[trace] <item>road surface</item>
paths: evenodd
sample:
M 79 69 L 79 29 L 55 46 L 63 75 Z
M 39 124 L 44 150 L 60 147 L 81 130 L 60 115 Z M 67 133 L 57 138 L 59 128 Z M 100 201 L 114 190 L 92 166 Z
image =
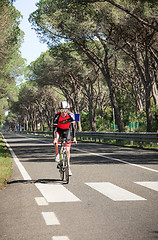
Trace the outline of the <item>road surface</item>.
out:
M 13 133 L 3 133 L 4 137 L 9 145 L 14 158 L 13 163 L 13 174 L 6 188 L 0 191 L 0 240 L 107 240 L 154 240 L 158 238 L 158 152 L 154 151 L 130 148 L 94 143 L 87 143 L 79 142 L 76 146 L 72 145 L 71 156 L 71 169 L 73 174 L 68 185 L 60 181 L 59 173 L 56 167 L 55 159 L 55 153 L 51 138 L 47 138 L 30 135 L 17 134 Z

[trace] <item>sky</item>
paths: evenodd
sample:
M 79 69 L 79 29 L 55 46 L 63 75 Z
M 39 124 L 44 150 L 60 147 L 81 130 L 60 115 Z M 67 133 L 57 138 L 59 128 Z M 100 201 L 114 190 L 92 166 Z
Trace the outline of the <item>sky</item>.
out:
M 21 30 L 23 30 L 25 34 L 24 39 L 24 41 L 21 46 L 20 50 L 22 54 L 22 57 L 26 59 L 27 61 L 27 65 L 28 65 L 33 61 L 34 61 L 39 57 L 42 52 L 44 52 L 48 49 L 46 44 L 42 43 L 40 43 L 40 41 L 36 34 L 35 30 L 31 29 L 31 25 L 28 20 L 30 14 L 38 8 L 34 5 L 39 1 L 37 0 L 16 0 L 14 3 L 14 5 L 19 12 L 23 15 L 23 19 L 21 21 L 20 26 L 19 26 Z

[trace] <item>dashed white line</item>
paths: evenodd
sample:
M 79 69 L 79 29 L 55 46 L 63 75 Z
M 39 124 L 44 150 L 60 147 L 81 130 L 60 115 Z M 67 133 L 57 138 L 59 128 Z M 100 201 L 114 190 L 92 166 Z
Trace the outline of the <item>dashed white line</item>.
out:
M 54 212 L 42 212 L 42 215 L 45 221 L 46 225 L 60 225 L 60 223 L 56 216 Z
M 52 240 L 68 240 L 70 239 L 66 236 L 54 236 L 53 235 Z
M 48 205 L 48 203 L 44 197 L 36 197 L 35 199 L 37 203 L 39 206 L 43 206 Z

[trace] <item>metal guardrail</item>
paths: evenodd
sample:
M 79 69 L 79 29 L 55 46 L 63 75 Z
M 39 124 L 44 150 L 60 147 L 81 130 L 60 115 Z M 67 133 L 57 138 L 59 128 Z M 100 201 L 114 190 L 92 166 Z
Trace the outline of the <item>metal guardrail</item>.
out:
M 148 142 L 152 143 L 153 142 L 158 143 L 158 132 L 147 132 L 149 133 L 141 132 L 137 133 L 129 132 L 130 133 L 122 132 L 77 132 L 77 138 L 80 138 L 80 140 L 86 140 L 84 139 L 95 141 L 97 141 L 98 138 L 100 143 L 101 139 L 105 140 L 103 141 L 112 140 L 129 141 L 132 146 L 132 141 L 140 142 L 140 144 L 143 142 Z M 48 136 L 52 135 L 52 132 L 30 132 L 28 133 L 40 134 Z
M 99 142 L 102 138 L 104 141 L 109 140 L 115 140 L 128 141 L 145 142 L 154 142 L 158 143 L 158 133 L 150 132 L 152 133 L 143 133 L 145 132 L 138 133 L 128 132 L 130 133 L 120 132 L 78 132 L 77 135 L 77 137 L 80 137 L 80 139 L 85 138 L 96 139 L 94 140 L 99 139 Z

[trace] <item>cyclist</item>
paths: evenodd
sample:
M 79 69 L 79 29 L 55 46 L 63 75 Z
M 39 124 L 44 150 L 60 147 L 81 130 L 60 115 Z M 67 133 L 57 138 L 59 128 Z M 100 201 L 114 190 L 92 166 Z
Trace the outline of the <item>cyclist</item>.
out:
M 54 139 L 53 144 L 55 145 L 56 157 L 56 162 L 59 163 L 60 159 L 58 149 L 58 142 L 59 136 L 63 138 L 66 138 L 67 142 L 71 140 L 70 133 L 70 127 L 72 124 L 72 130 L 73 140 L 76 144 L 77 143 L 76 138 L 76 127 L 75 118 L 73 113 L 69 111 L 70 107 L 69 103 L 65 101 L 64 101 L 59 104 L 59 111 L 55 116 L 53 122 L 53 137 Z M 69 161 L 70 163 L 70 149 L 71 145 L 70 143 L 66 143 L 66 148 L 68 155 Z M 69 167 L 69 174 L 71 177 L 72 173 Z

